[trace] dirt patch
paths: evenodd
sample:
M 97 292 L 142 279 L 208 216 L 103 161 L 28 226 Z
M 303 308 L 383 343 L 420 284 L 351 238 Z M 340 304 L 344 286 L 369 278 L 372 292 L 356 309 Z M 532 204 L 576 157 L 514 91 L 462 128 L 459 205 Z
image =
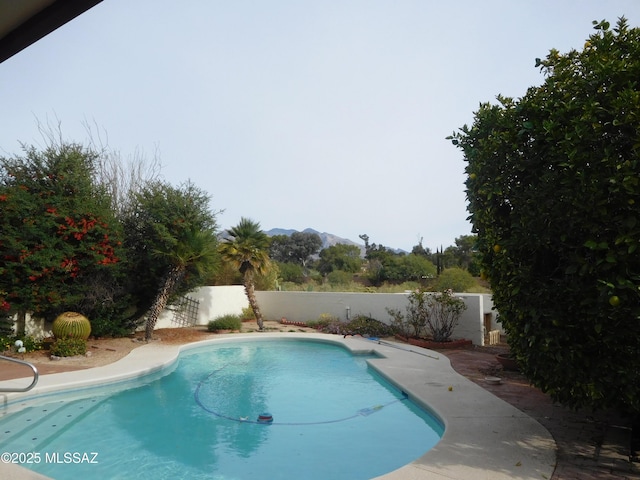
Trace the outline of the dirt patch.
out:
M 15 358 L 23 359 L 39 366 L 47 365 L 55 368 L 55 372 L 102 366 L 114 362 L 124 357 L 134 349 L 146 344 L 144 340 L 144 332 L 138 332 L 134 335 L 121 338 L 92 338 L 87 341 L 87 355 L 61 358 L 53 361 L 49 352 L 45 350 L 33 352 L 23 355 L 16 355 Z M 205 326 L 159 329 L 154 331 L 152 342 L 161 342 L 166 344 L 179 345 L 215 338 L 219 334 L 207 331 Z M 284 325 L 274 321 L 264 321 L 264 331 L 281 332 L 297 332 L 316 331 L 310 328 L 288 325 Z M 259 332 L 256 321 L 247 321 L 242 324 L 241 333 Z M 219 333 L 233 333 L 227 331 Z
M 22 355 L 13 355 L 19 359 L 23 359 L 36 365 L 41 374 L 57 373 L 106 365 L 114 362 L 124 357 L 134 349 L 146 344 L 144 340 L 144 332 L 138 332 L 134 335 L 121 338 L 92 338 L 87 341 L 87 354 L 82 356 L 64 357 L 53 361 L 49 352 L 45 350 L 33 352 Z M 172 328 L 154 330 L 153 342 L 161 342 L 165 344 L 178 345 L 200 341 L 216 337 L 221 333 L 235 333 L 227 331 L 216 333 L 208 332 L 205 325 L 194 327 Z M 277 321 L 264 321 L 264 332 L 316 332 L 315 329 L 299 325 L 283 324 Z M 29 376 L 30 372 L 25 367 L 4 362 L 3 368 L 0 372 L 0 380 Z M 244 321 L 240 333 L 259 333 L 257 323 L 253 321 Z M 504 348 L 495 348 L 495 350 L 503 352 Z

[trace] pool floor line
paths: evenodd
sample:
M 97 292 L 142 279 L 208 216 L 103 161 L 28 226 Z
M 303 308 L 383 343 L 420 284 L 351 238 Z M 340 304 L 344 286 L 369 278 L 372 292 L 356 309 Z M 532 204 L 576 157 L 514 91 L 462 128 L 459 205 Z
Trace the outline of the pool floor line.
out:
M 355 354 L 374 353 L 379 357 L 367 360 L 379 373 L 421 406 L 426 407 L 442 420 L 445 427 L 444 435 L 438 444 L 416 460 L 394 471 L 375 478 L 379 480 L 451 480 L 484 479 L 499 480 L 551 478 L 555 467 L 556 445 L 548 431 L 535 420 L 454 371 L 448 359 L 430 350 L 414 347 L 420 354 L 358 337 L 343 338 L 337 335 L 287 332 L 289 333 L 225 334 L 213 339 L 180 346 L 153 344 L 143 345 L 115 363 L 101 367 L 41 376 L 38 386 L 26 394 L 7 394 L 0 396 L 0 409 L 19 401 L 66 389 L 74 389 L 113 383 L 153 373 L 172 365 L 182 351 L 222 342 L 261 341 L 272 339 L 309 340 L 341 345 Z M 28 470 L 0 462 L 0 479 L 29 480 L 47 478 Z

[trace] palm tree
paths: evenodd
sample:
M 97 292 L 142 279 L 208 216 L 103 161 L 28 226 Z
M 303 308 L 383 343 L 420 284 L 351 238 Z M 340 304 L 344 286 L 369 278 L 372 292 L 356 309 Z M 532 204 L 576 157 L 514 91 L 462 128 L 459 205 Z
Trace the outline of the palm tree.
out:
M 259 223 L 243 217 L 237 225 L 228 231 L 229 237 L 220 247 L 223 259 L 239 270 L 243 277 L 243 283 L 248 300 L 257 320 L 259 330 L 263 330 L 263 319 L 255 295 L 255 276 L 267 273 L 271 264 L 268 253 L 269 245 L 269 238 L 261 229 Z
M 155 325 L 159 316 L 166 306 L 172 294 L 189 273 L 197 274 L 202 278 L 214 268 L 218 257 L 217 244 L 217 238 L 212 230 L 192 230 L 185 232 L 181 239 L 176 239 L 171 248 L 153 251 L 154 256 L 167 262 L 168 268 L 161 280 L 154 300 L 148 314 L 145 330 L 145 338 L 147 342 L 151 339 Z

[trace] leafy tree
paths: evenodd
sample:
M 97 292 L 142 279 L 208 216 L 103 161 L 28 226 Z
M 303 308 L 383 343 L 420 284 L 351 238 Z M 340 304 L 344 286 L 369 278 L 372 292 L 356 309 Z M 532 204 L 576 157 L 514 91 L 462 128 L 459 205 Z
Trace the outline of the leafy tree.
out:
M 394 254 L 384 258 L 383 262 L 380 262 L 379 266 L 374 272 L 370 272 L 369 278 L 376 284 L 380 284 L 384 282 L 399 283 L 410 281 L 423 282 L 436 276 L 436 268 L 431 261 L 423 256 L 414 254 L 404 255 L 396 255 Z
M 140 311 L 148 311 L 145 332 L 145 340 L 150 340 L 157 320 L 161 312 L 172 299 L 205 284 L 211 273 L 216 268 L 217 252 L 216 221 L 215 214 L 209 210 L 210 196 L 189 182 L 176 188 L 165 182 L 155 181 L 148 184 L 136 195 L 136 199 L 126 219 L 127 243 L 135 260 L 134 269 L 136 274 L 138 306 Z
M 263 320 L 255 294 L 255 279 L 257 275 L 265 275 L 270 267 L 270 259 L 268 254 L 269 238 L 261 229 L 259 223 L 243 217 L 238 224 L 228 231 L 229 238 L 222 243 L 220 247 L 223 259 L 238 269 L 243 276 L 243 282 L 248 300 L 256 318 L 259 330 L 264 330 Z
M 292 241 L 290 235 L 275 235 L 270 238 L 269 252 L 270 258 L 274 261 L 281 263 L 293 263 L 292 254 Z
M 216 271 L 214 275 L 210 277 L 207 283 L 209 285 L 234 285 L 242 283 L 242 276 L 236 267 L 226 262 L 222 261 L 219 267 Z
M 341 270 L 347 272 L 354 273 L 359 271 L 361 267 L 362 261 L 360 257 L 360 249 L 357 245 L 337 244 L 328 247 L 320 251 L 320 256 L 317 268 L 319 272 L 325 275 L 335 270 Z
M 494 298 L 513 351 L 528 378 L 555 399 L 574 407 L 613 408 L 638 415 L 640 409 L 640 226 L 638 204 L 640 197 L 640 161 L 637 154 L 640 143 L 640 29 L 630 28 L 622 17 L 612 31 L 608 22 L 595 23 L 596 32 L 590 36 L 581 51 L 572 50 L 564 55 L 552 49 L 545 59 L 536 61 L 546 77 L 542 86 L 529 88 L 525 96 L 517 100 L 499 96 L 497 105 L 481 104 L 471 127 L 465 126 L 451 138 L 463 151 L 467 162 L 467 196 L 483 268 L 490 278 Z
M 381 262 L 379 263 L 384 263 L 385 260 L 392 256 L 396 255 L 393 251 L 381 244 L 369 243 L 369 237 L 366 233 L 358 236 L 365 242 L 365 259 L 370 261 L 377 260 Z
M 283 263 L 295 263 L 305 267 L 311 256 L 319 252 L 322 246 L 322 240 L 318 234 L 307 232 L 293 232 L 290 236 L 284 235 L 278 235 L 271 237 L 271 243 L 269 253 L 271 259 Z
M 304 274 L 302 266 L 294 263 L 286 263 L 278 262 L 277 264 L 280 278 L 285 282 L 301 283 L 304 282 Z
M 398 255 L 383 245 L 374 243 L 369 243 L 369 237 L 366 233 L 358 236 L 365 242 L 365 253 L 367 276 L 368 280 L 373 284 L 378 286 L 388 280 L 392 279 L 397 280 L 397 271 L 398 271 L 396 258 Z
M 450 247 L 457 266 L 461 268 L 469 271 L 472 275 L 476 276 L 480 275 L 479 258 L 476 245 L 477 243 L 477 235 L 463 235 L 455 239 L 455 246 Z
M 429 248 L 425 248 L 422 243 L 423 239 L 421 237 L 420 240 L 418 244 L 414 246 L 413 247 L 411 252 L 412 254 L 424 256 L 433 262 L 433 257 L 432 259 L 433 254 Z
M 458 265 L 458 262 L 456 258 L 456 248 L 453 246 L 449 246 L 445 249 L 441 248 L 436 250 L 436 261 L 439 267 L 438 274 L 441 274 L 445 269 L 453 267 Z
M 370 244 L 368 235 L 364 234 L 359 236 L 365 243 L 365 248 L 367 264 L 367 276 L 370 282 L 375 285 L 380 285 L 385 282 L 400 283 L 408 281 L 415 281 L 422 282 L 436 275 L 436 267 L 432 262 L 433 256 L 430 251 L 422 246 L 422 239 L 412 250 L 412 254 L 396 253 L 382 245 Z
M 470 272 L 459 267 L 454 267 L 443 270 L 434 283 L 433 289 L 438 291 L 451 290 L 455 292 L 466 292 L 476 286 L 476 281 L 473 277 Z
M 51 319 L 66 309 L 78 311 L 95 321 L 97 315 L 118 315 L 127 307 L 120 281 L 124 275 L 124 251 L 121 245 L 123 235 L 121 227 L 112 214 L 109 196 L 91 180 L 97 155 L 78 144 L 62 144 L 39 151 L 32 147 L 24 147 L 24 157 L 0 158 L 0 289 L 7 292 L 7 300 L 16 311 L 33 313 Z
M 7 337 L 13 334 L 13 327 L 14 323 L 12 318 L 10 318 L 9 310 L 11 309 L 11 306 L 5 299 L 6 292 L 0 291 L 0 337 Z M 0 350 L 4 350 L 1 344 L 0 346 Z
M 167 250 L 155 250 L 152 256 L 168 263 L 168 269 L 162 278 L 153 303 L 147 317 L 145 329 L 145 338 L 148 342 L 152 337 L 153 331 L 158 318 L 172 296 L 178 289 L 181 283 L 190 272 L 195 272 L 199 278 L 206 278 L 206 273 L 212 270 L 218 257 L 217 246 L 217 238 L 213 230 L 189 230 L 179 233 L 175 243 Z

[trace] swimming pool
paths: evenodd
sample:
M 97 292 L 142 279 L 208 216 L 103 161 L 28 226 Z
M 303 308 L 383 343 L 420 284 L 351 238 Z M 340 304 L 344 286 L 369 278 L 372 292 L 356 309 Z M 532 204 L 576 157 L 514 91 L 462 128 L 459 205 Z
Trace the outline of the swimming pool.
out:
M 0 420 L 0 442 L 7 451 L 40 453 L 41 462 L 25 466 L 55 478 L 203 478 L 226 479 L 277 478 L 367 479 L 393 470 L 418 458 L 438 442 L 443 432 L 441 423 L 409 401 L 403 393 L 386 382 L 368 367 L 366 356 L 351 354 L 339 346 L 308 341 L 269 340 L 257 342 L 227 343 L 198 348 L 182 353 L 171 373 L 150 381 L 122 384 L 106 389 L 75 392 L 73 397 L 56 395 Z M 273 422 L 263 423 L 257 419 L 268 412 Z M 70 456 L 67 464 L 65 453 L 88 454 L 88 458 Z

